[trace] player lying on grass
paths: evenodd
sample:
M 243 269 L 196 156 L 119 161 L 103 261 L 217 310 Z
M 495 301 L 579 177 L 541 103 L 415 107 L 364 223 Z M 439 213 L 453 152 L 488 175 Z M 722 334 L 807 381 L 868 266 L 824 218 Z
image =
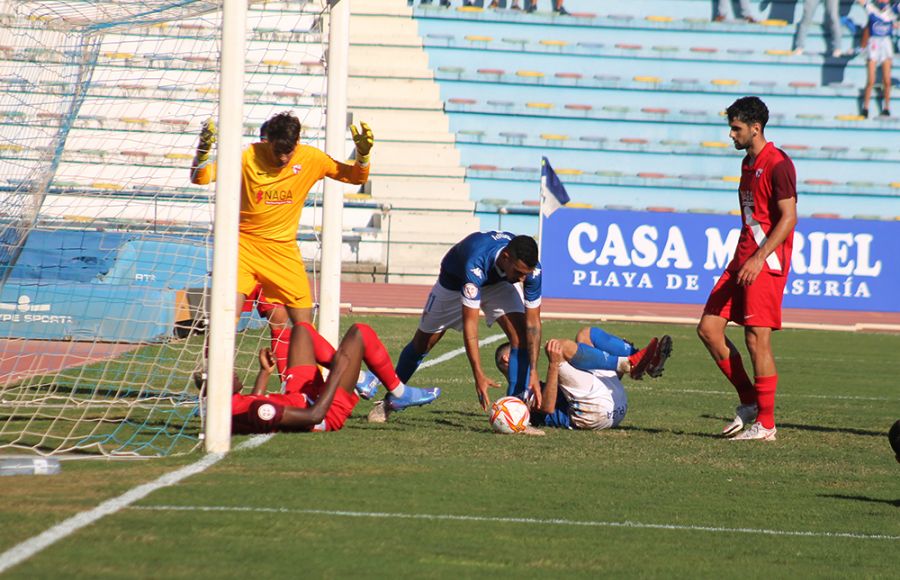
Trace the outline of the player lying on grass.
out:
M 577 333 L 575 341 L 564 339 L 552 339 L 547 342 L 545 350 L 549 363 L 546 380 L 542 385 L 543 396 L 539 407 L 532 410 L 531 425 L 538 426 L 591 430 L 599 430 L 615 427 L 621 422 L 627 412 L 627 398 L 621 379 L 626 373 L 634 380 L 642 380 L 644 373 L 655 378 L 661 376 L 666 362 L 672 351 L 672 340 L 670 336 L 654 337 L 645 348 L 639 350 L 630 343 L 597 327 L 584 327 Z M 495 362 L 499 370 L 505 374 L 509 372 L 509 344 L 503 344 L 495 351 Z
M 395 374 L 392 362 L 383 344 L 375 332 L 366 324 L 355 324 L 347 331 L 336 351 L 308 322 L 293 327 L 283 394 L 266 394 L 267 383 L 275 367 L 275 359 L 270 349 L 264 349 L 259 353 L 260 369 L 251 394 L 241 395 L 243 386 L 236 376 L 233 382 L 232 413 L 232 432 L 236 434 L 263 433 L 278 431 L 336 431 L 341 429 L 361 396 L 368 399 L 375 395 L 374 388 L 365 392 L 357 392 L 356 387 L 362 361 L 388 389 L 387 403 L 394 412 L 408 407 L 428 404 L 440 396 L 440 388 L 420 389 L 403 384 Z M 329 368 L 328 380 L 324 380 L 317 364 Z

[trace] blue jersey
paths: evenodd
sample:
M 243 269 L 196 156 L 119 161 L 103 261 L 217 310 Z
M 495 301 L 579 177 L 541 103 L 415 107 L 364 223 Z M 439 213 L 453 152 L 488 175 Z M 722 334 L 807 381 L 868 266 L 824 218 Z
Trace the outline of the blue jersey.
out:
M 464 307 L 480 308 L 482 287 L 500 283 L 509 283 L 504 274 L 495 264 L 500 253 L 516 235 L 508 232 L 474 232 L 452 247 L 442 259 L 438 282 L 446 289 L 461 292 Z M 541 266 L 539 261 L 533 272 L 526 277 L 523 284 L 525 307 L 530 308 L 538 308 L 541 302 Z
M 900 4 L 896 3 L 882 3 L 869 1 L 865 6 L 868 16 L 867 26 L 872 37 L 888 37 L 892 35 L 893 25 L 898 19 L 898 15 L 900 15 Z

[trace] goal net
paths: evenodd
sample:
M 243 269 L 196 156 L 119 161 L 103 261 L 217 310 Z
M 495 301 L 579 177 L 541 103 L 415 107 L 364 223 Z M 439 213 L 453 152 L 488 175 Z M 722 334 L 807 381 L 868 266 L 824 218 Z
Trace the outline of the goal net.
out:
M 42 454 L 73 453 L 152 456 L 186 452 L 198 446 L 204 417 L 191 374 L 202 366 L 205 299 L 211 278 L 213 189 L 190 185 L 190 167 L 202 120 L 217 115 L 222 1 L 205 0 L 87 0 L 31 1 L 0 0 L 0 363 L 0 454 L 24 449 Z M 327 0 L 250 2 L 247 25 L 244 144 L 257 140 L 261 123 L 275 113 L 290 109 L 304 122 L 303 140 L 316 146 L 323 133 L 325 80 L 322 26 Z M 240 377 L 253 380 L 259 343 L 268 344 L 268 331 L 249 312 L 240 325 L 235 368 Z M 305 211 L 303 230 L 315 232 L 316 211 Z M 303 249 L 306 256 L 315 256 L 315 246 Z

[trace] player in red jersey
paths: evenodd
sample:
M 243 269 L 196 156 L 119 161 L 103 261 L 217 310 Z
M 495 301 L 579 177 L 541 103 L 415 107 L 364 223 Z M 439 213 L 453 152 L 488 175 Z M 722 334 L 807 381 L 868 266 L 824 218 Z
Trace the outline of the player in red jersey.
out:
M 739 199 L 743 224 L 735 254 L 711 292 L 697 328 L 698 334 L 721 370 L 737 390 L 740 400 L 735 419 L 723 429 L 723 435 L 738 440 L 775 440 L 774 403 L 778 377 L 771 345 L 771 332 L 781 328 L 781 305 L 790 265 L 794 228 L 797 221 L 796 173 L 792 162 L 786 154 L 765 139 L 764 129 L 769 117 L 766 105 L 758 97 L 743 97 L 734 102 L 726 111 L 730 129 L 729 135 L 736 149 L 746 151 L 739 188 Z M 744 369 L 740 353 L 724 332 L 729 320 L 744 326 L 745 341 L 751 357 L 755 379 L 752 383 Z M 742 432 L 744 425 L 752 422 L 751 426 Z
M 417 405 L 426 404 L 424 393 L 430 395 L 427 402 L 433 401 L 440 393 L 440 389 L 418 389 L 403 384 L 395 374 L 392 361 L 376 333 L 367 325 L 357 323 L 350 327 L 336 351 L 309 323 L 301 323 L 294 327 L 290 340 L 290 349 L 283 394 L 266 394 L 267 384 L 276 363 L 270 349 L 263 349 L 259 354 L 260 370 L 250 395 L 241 394 L 243 386 L 235 375 L 233 383 L 232 412 L 232 432 L 236 434 L 265 433 L 280 431 L 335 431 L 341 429 L 360 398 L 356 390 L 360 367 L 363 361 L 391 393 L 401 398 L 417 393 Z M 330 368 L 328 379 L 324 380 L 317 364 Z M 375 395 L 374 390 L 362 394 L 368 399 Z

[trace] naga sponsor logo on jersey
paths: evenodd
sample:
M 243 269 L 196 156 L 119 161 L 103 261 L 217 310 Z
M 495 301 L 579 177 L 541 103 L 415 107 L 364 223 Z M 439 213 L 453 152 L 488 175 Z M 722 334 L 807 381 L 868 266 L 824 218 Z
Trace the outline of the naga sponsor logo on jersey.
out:
M 296 175 L 302 170 L 302 165 L 300 164 L 294 164 L 292 168 L 293 174 Z
M 463 293 L 466 298 L 471 299 L 475 299 L 478 295 L 478 288 L 475 284 L 471 283 L 466 283 L 463 288 Z
M 293 193 L 289 190 L 270 190 L 266 191 L 260 191 L 257 195 L 257 203 L 261 202 L 267 205 L 288 205 L 293 203 Z
M 476 267 L 470 270 L 476 277 L 480 279 L 484 277 L 483 272 L 480 268 Z
M 71 324 L 73 321 L 71 316 L 63 315 L 56 315 L 48 314 L 52 306 L 51 304 L 34 304 L 29 296 L 25 295 L 21 295 L 15 303 L 4 302 L 0 304 L 0 322 L 51 324 Z

